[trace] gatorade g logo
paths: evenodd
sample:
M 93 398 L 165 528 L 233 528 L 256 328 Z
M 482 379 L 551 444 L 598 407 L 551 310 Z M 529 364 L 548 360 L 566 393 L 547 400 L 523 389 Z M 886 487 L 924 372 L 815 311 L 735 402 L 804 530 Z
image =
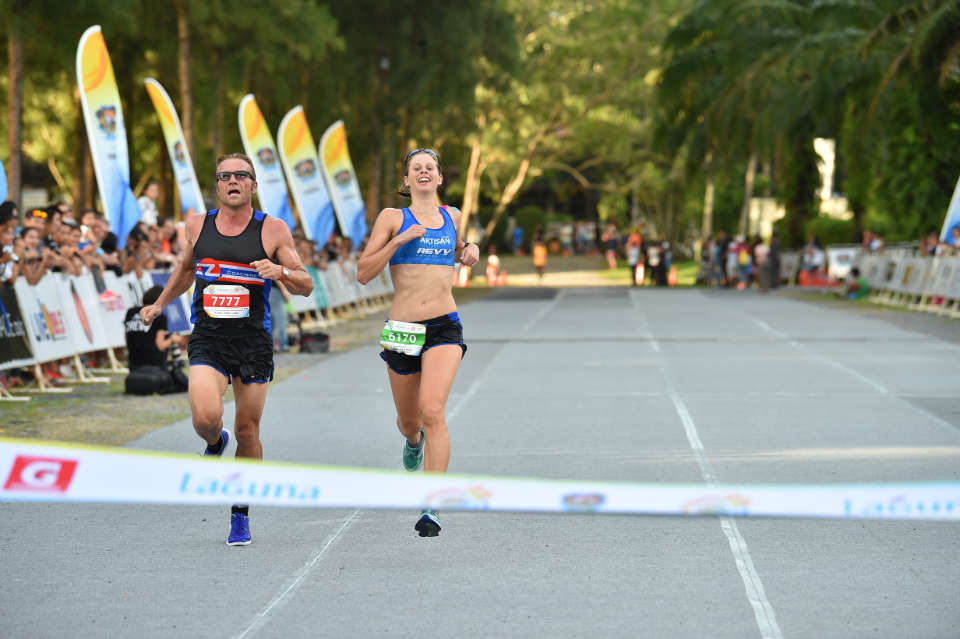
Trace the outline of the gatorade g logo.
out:
M 26 456 L 16 456 L 11 472 L 4 486 L 4 490 L 43 492 L 66 492 L 74 475 L 78 461 L 72 460 Z

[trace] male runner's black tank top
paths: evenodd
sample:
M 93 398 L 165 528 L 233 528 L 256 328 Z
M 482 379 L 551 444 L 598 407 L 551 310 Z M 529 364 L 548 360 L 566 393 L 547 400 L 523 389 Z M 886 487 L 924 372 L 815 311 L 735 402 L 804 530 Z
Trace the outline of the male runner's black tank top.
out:
M 269 299 L 272 280 L 261 278 L 250 263 L 262 259 L 269 259 L 262 245 L 262 231 L 266 214 L 255 210 L 248 225 L 238 236 L 227 236 L 220 233 L 216 227 L 218 209 L 206 213 L 201 231 L 193 250 L 195 261 L 195 289 L 192 307 L 192 320 L 196 329 L 233 332 L 237 329 L 271 330 L 271 317 Z

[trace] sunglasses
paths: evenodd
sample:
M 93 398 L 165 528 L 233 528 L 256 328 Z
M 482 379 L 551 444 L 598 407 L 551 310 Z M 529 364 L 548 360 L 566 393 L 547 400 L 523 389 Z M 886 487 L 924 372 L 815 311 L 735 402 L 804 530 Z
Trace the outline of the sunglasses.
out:
M 230 180 L 231 176 L 241 181 L 248 179 L 253 179 L 253 175 L 249 171 L 241 170 L 239 171 L 224 171 L 218 172 L 214 175 L 218 181 L 225 182 Z
M 432 156 L 439 164 L 439 159 L 437 154 L 434 150 L 427 148 L 419 148 L 411 151 L 405 156 L 404 161 L 405 162 L 409 161 L 410 158 L 419 153 L 426 153 Z

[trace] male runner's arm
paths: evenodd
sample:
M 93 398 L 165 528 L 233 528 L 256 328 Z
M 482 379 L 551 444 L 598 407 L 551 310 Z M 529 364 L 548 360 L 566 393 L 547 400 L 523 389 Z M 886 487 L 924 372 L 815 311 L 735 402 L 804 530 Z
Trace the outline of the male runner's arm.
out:
M 458 235 L 456 243 L 455 259 L 465 266 L 470 267 L 479 262 L 479 248 L 476 244 L 470 243 L 464 243 L 460 237 L 459 230 L 461 224 L 462 212 L 454 206 L 448 206 L 447 209 L 455 226 L 458 230 Z
M 259 276 L 267 279 L 281 281 L 290 293 L 307 296 L 313 292 L 314 285 L 311 276 L 305 269 L 295 247 L 291 233 L 285 222 L 277 218 L 268 217 L 265 222 L 263 234 L 264 249 L 270 254 L 270 247 L 275 247 L 273 252 L 279 264 L 268 259 L 253 261 L 250 265 L 257 269 Z M 284 268 L 289 269 L 289 275 L 284 276 Z
M 423 225 L 416 224 L 412 225 L 402 233 L 390 239 L 402 224 L 402 212 L 398 209 L 387 208 L 382 210 L 375 223 L 366 247 L 357 264 L 357 280 L 362 284 L 366 284 L 386 267 L 393 255 L 400 246 L 425 235 L 426 229 Z
M 141 318 L 145 325 L 149 325 L 155 318 L 161 314 L 166 305 L 174 299 L 188 290 L 195 280 L 195 261 L 193 255 L 194 238 L 199 235 L 199 229 L 203 221 L 200 217 L 188 219 L 185 225 L 186 229 L 187 242 L 182 253 L 182 258 L 175 268 L 157 301 L 153 304 L 143 307 L 140 312 Z

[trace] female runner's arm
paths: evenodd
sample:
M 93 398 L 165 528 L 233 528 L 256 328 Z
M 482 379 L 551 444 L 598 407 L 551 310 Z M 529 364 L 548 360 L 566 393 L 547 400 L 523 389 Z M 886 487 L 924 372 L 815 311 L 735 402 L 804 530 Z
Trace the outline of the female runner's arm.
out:
M 451 217 L 454 225 L 458 230 L 458 235 L 456 243 L 455 259 L 459 261 L 464 266 L 471 267 L 479 262 L 479 248 L 476 244 L 470 243 L 464 243 L 459 231 L 461 224 L 462 212 L 454 206 L 447 206 L 446 208 Z
M 393 237 L 402 224 L 402 210 L 388 208 L 381 211 L 376 221 L 364 251 L 357 263 L 357 280 L 364 285 L 381 272 L 388 263 L 398 247 L 416 238 L 423 237 L 426 231 L 424 226 L 416 224 L 412 225 L 402 233 Z

